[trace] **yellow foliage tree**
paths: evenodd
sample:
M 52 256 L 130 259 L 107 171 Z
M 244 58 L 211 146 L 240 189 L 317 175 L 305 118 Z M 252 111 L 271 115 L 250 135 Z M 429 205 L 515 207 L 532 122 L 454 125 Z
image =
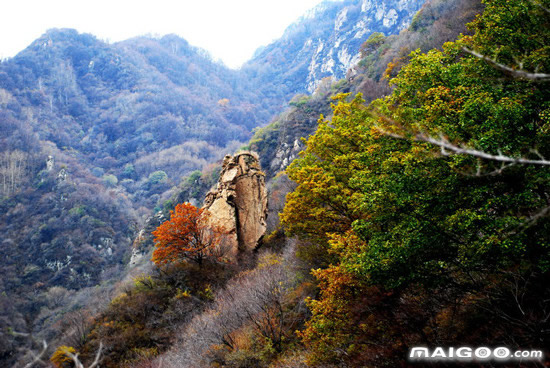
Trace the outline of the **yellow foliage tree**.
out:
M 72 347 L 63 345 L 57 348 L 50 358 L 50 360 L 56 368 L 67 368 L 72 366 L 73 359 L 68 354 L 75 354 L 76 350 Z

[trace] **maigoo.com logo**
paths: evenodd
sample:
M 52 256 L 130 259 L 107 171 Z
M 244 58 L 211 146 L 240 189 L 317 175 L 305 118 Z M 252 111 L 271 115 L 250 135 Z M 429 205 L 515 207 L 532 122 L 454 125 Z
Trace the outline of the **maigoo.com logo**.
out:
M 513 360 L 518 361 L 537 360 L 539 361 L 543 359 L 543 352 L 540 350 L 519 350 L 513 351 L 506 347 L 498 347 L 493 349 L 488 347 L 480 347 L 476 348 L 468 347 L 448 348 L 438 347 L 432 349 L 425 347 L 412 347 L 409 353 L 409 362 L 430 362 L 445 361 L 468 362 L 478 362 L 499 361 L 504 362 Z

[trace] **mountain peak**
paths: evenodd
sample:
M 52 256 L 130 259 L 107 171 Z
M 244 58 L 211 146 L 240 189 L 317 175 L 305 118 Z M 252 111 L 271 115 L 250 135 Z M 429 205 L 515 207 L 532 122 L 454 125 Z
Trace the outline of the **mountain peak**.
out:
M 344 78 L 349 68 L 359 61 L 359 48 L 372 32 L 380 32 L 386 35 L 397 34 L 409 25 L 414 15 L 423 6 L 424 0 L 386 0 L 382 1 L 366 0 L 325 0 L 288 27 L 280 39 L 256 52 L 254 58 L 245 64 L 245 69 L 256 71 L 261 78 L 265 73 L 260 69 L 268 69 L 273 75 L 262 80 L 278 79 L 294 81 L 293 87 L 300 84 L 301 88 L 290 88 L 286 92 L 287 100 L 295 94 L 315 91 L 322 79 L 328 77 L 336 79 Z

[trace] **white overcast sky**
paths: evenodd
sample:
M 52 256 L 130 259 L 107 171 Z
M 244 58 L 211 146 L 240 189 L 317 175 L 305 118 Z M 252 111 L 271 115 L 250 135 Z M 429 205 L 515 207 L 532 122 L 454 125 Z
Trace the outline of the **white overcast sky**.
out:
M 114 42 L 145 34 L 162 35 L 174 33 L 184 38 L 193 45 L 201 47 L 209 51 L 215 59 L 220 59 L 229 67 L 237 67 L 252 56 L 253 52 L 260 46 L 264 45 L 281 36 L 285 28 L 307 11 L 322 1 L 319 0 L 146 0 L 4 0 L 0 15 L 0 58 L 12 57 L 50 28 L 74 28 L 83 33 L 91 33 L 103 40 Z

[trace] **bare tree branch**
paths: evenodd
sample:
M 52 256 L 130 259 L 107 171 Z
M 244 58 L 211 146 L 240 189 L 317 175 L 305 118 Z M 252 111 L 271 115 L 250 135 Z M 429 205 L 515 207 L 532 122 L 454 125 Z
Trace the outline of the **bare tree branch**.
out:
M 462 50 L 474 56 L 487 62 L 497 69 L 507 73 L 511 75 L 512 77 L 520 79 L 525 79 L 533 81 L 544 82 L 550 81 L 550 74 L 542 73 L 535 73 L 524 71 L 520 64 L 520 69 L 514 69 L 503 64 L 499 63 L 494 59 L 470 49 L 463 47 Z
M 98 366 L 102 351 L 103 345 L 101 341 L 100 344 L 94 360 L 94 362 L 87 368 L 94 368 Z
M 48 347 L 48 346 L 45 340 L 43 340 L 43 348 L 41 352 L 36 356 L 34 357 L 33 361 L 24 366 L 24 368 L 31 368 L 34 364 L 39 363 L 46 365 L 45 364 L 41 359 L 44 354 L 45 354 Z
M 412 140 L 417 141 L 430 143 L 441 147 L 441 154 L 445 156 L 450 156 L 449 151 L 455 154 L 464 154 L 488 160 L 502 162 L 503 164 L 500 169 L 490 173 L 492 175 L 502 172 L 506 168 L 515 164 L 526 164 L 550 166 L 550 161 L 546 160 L 538 151 L 532 150 L 540 159 L 534 160 L 523 158 L 516 158 L 505 156 L 500 153 L 496 155 L 489 154 L 485 152 L 461 146 L 457 146 L 451 143 L 442 135 L 438 140 L 423 133 L 419 133 L 412 136 Z M 515 230 L 508 233 L 508 236 L 512 235 L 533 225 L 540 219 L 546 216 L 550 213 L 550 205 L 532 216 L 524 223 Z M 399 139 L 408 139 L 405 136 L 382 129 L 384 128 L 377 127 L 376 129 L 384 135 Z M 482 176 L 478 168 L 477 176 Z
M 550 14 L 550 9 L 544 6 L 538 1 L 533 0 L 529 0 L 532 4 L 539 7 L 546 12 Z
M 507 233 L 506 234 L 507 237 L 512 236 L 521 232 L 536 224 L 540 219 L 547 216 L 550 212 L 550 206 L 548 206 L 543 208 L 538 212 L 532 216 L 527 219 L 526 221 Z
M 464 146 L 456 146 L 443 137 L 437 139 L 423 134 L 419 134 L 415 137 L 420 141 L 424 141 L 441 147 L 441 153 L 444 155 L 450 155 L 448 151 L 458 154 L 464 154 L 488 160 L 507 163 L 541 165 L 550 166 L 550 161 L 543 159 L 537 159 L 517 158 L 506 156 L 501 153 L 497 155 L 490 154 L 479 150 L 468 148 Z
M 474 175 L 466 173 L 463 173 L 464 175 L 478 177 L 494 176 L 501 175 L 505 169 L 506 169 L 515 165 L 515 163 L 511 163 L 505 164 L 507 163 L 502 163 L 500 168 L 497 169 L 489 172 L 483 172 L 481 171 L 481 167 L 478 162 L 478 164 L 476 169 L 476 173 Z
M 506 156 L 499 152 L 499 154 L 495 155 L 478 150 L 466 147 L 467 146 L 458 146 L 450 142 L 442 136 L 438 139 L 434 138 L 423 133 L 418 133 L 412 136 L 412 140 L 417 141 L 430 143 L 440 147 L 442 155 L 447 156 L 451 155 L 451 153 L 458 154 L 464 154 L 483 159 L 511 164 L 536 165 L 550 166 L 550 161 L 545 159 L 536 151 L 531 151 L 541 158 L 539 159 L 515 158 L 514 157 Z M 399 139 L 407 139 L 406 136 L 384 130 L 383 128 L 378 127 L 376 128 L 381 134 Z
M 93 363 L 87 368 L 95 368 L 98 366 L 102 351 L 103 347 L 102 343 L 101 341 Z M 80 361 L 78 357 L 78 353 L 74 354 L 70 352 L 67 352 L 66 355 L 72 359 L 74 363 L 76 368 L 84 368 L 83 364 Z
M 15 331 L 12 330 L 10 333 L 11 335 L 16 336 L 28 337 L 32 335 L 28 333 L 24 333 Z

